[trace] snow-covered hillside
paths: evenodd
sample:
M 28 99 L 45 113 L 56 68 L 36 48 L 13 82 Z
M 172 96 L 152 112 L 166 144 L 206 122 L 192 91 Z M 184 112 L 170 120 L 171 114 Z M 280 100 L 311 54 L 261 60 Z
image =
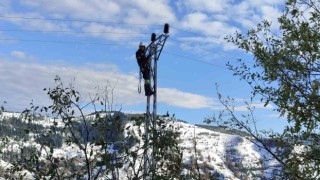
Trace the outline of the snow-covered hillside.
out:
M 19 118 L 21 115 L 21 113 L 15 112 L 1 112 L 0 115 L 0 119 L 7 118 L 13 118 L 11 117 Z
M 183 150 L 184 162 L 186 164 L 190 163 L 190 159 L 197 158 L 197 162 L 203 172 L 213 170 L 220 174 L 223 177 L 220 179 L 245 179 L 245 177 L 249 178 L 255 176 L 255 178 L 261 177 L 269 177 L 273 169 L 265 168 L 274 165 L 278 165 L 273 161 L 264 161 L 271 158 L 269 154 L 262 149 L 260 149 L 244 137 L 237 135 L 233 135 L 211 131 L 203 128 L 185 123 L 179 122 L 176 124 L 180 127 L 181 133 L 181 138 L 180 145 Z M 248 171 L 252 171 L 249 174 Z
M 180 121 L 168 121 L 168 123 L 176 127 L 181 134 L 179 140 L 178 138 L 179 145 L 183 153 L 183 163 L 186 169 L 182 172 L 185 173 L 198 166 L 201 174 L 211 174 L 217 179 L 261 179 L 270 177 L 273 170 L 277 170 L 277 168 L 270 168 L 278 165 L 272 161 L 265 161 L 265 159 L 270 159 L 268 153 L 256 147 L 252 142 L 241 136 L 222 133 L 206 129 Z M 7 162 L 3 160 L 4 155 L 12 152 L 16 153 L 23 147 L 31 146 L 40 149 L 39 145 L 35 143 L 33 138 L 23 140 L 19 140 L 15 135 L 7 138 L 6 146 L 0 146 L 1 153 L 0 156 L 0 173 L 11 167 L 11 162 Z M 70 160 L 71 161 L 84 159 L 84 154 L 74 146 L 63 143 L 60 147 L 54 150 L 53 156 Z M 44 121 L 36 121 L 36 124 L 41 124 L 45 127 L 49 127 L 54 120 L 46 118 Z M 1 118 L 20 117 L 15 113 L 4 113 Z M 126 172 L 120 172 L 120 179 L 126 179 Z M 26 173 L 25 179 L 26 178 L 32 179 L 32 174 Z M 60 127 L 62 126 L 60 120 L 55 120 Z M 92 146 L 91 149 L 99 150 L 97 147 Z M 47 152 L 43 151 L 43 156 L 45 156 Z M 127 126 L 132 125 L 129 121 Z M 135 128 L 136 132 L 139 128 Z M 0 176 L 0 179 L 5 177 Z

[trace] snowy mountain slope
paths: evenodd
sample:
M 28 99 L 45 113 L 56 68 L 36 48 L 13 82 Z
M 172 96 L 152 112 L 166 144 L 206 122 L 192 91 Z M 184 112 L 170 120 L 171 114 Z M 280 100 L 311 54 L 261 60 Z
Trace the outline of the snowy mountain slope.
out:
M 180 145 L 183 151 L 184 160 L 186 164 L 197 155 L 198 165 L 201 167 L 202 171 L 211 171 L 213 173 L 220 174 L 223 178 L 221 179 L 244 179 L 244 177 L 252 177 L 252 175 L 263 177 L 268 177 L 269 173 L 267 167 L 269 162 L 264 162 L 264 159 L 270 159 L 270 155 L 266 152 L 258 148 L 251 142 L 245 138 L 237 135 L 233 135 L 211 131 L 200 127 L 181 122 L 177 122 L 177 124 L 180 128 L 181 133 Z M 249 174 L 248 171 L 252 171 Z
M 21 113 L 17 112 L 1 112 L 0 115 L 0 119 L 6 118 L 10 118 L 14 117 L 19 118 L 21 115 Z
M 168 124 L 175 126 L 181 134 L 178 141 L 183 153 L 183 163 L 185 167 L 184 173 L 190 173 L 191 170 L 196 171 L 198 165 L 201 174 L 208 174 L 208 177 L 213 174 L 216 179 L 253 179 L 251 178 L 257 179 L 265 177 L 268 178 L 273 169 L 268 167 L 272 165 L 278 165 L 274 162 L 270 161 L 264 161 L 264 159 L 270 159 L 269 155 L 264 151 L 256 147 L 253 143 L 241 136 L 222 133 L 206 129 L 183 122 L 168 120 Z M 0 171 L 11 166 L 11 163 L 3 161 L 4 154 L 8 154 L 11 152 L 18 152 L 21 147 L 28 147 L 32 146 L 39 149 L 40 145 L 35 143 L 33 138 L 28 139 L 28 141 L 23 142 L 9 136 L 6 146 L 0 146 L 0 150 L 5 153 L 0 155 Z M 63 143 L 60 147 L 54 150 L 53 156 L 68 159 L 72 161 L 76 160 L 80 162 L 84 159 L 84 154 L 74 146 Z M 62 127 L 61 121 L 48 118 L 43 119 L 45 120 L 35 122 L 36 124 L 40 124 L 48 128 L 53 121 L 58 122 L 58 127 Z M 126 179 L 127 172 L 124 165 L 123 171 L 120 172 L 120 179 Z M 5 113 L 3 117 L 10 118 L 14 117 L 19 118 L 18 114 Z M 31 173 L 27 173 L 26 179 L 33 177 Z M 99 150 L 99 147 L 92 146 L 91 149 Z M 126 126 L 133 126 L 133 124 L 129 121 Z M 46 154 L 46 151 L 42 150 L 43 158 Z M 138 132 L 138 126 L 133 129 Z M 141 127 L 139 128 L 143 130 L 145 128 Z

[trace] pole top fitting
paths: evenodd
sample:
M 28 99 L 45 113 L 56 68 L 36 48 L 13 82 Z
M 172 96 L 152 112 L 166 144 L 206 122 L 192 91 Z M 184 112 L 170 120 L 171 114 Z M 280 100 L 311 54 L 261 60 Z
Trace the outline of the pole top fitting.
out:
M 156 34 L 154 33 L 153 32 L 151 36 L 151 40 L 153 43 L 156 39 Z
M 167 23 L 165 23 L 164 28 L 164 32 L 163 30 L 164 34 L 168 34 L 169 32 L 169 24 Z

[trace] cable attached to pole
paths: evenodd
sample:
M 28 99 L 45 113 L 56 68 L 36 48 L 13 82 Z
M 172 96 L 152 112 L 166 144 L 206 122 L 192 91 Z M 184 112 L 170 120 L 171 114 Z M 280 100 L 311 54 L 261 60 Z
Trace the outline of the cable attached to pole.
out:
M 138 93 L 141 94 L 141 87 L 142 73 L 140 69 L 139 74 L 139 82 L 138 89 Z

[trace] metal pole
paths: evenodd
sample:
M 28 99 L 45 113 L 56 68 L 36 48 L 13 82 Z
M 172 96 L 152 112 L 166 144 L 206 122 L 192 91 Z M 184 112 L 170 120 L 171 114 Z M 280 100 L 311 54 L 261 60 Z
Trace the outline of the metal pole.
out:
M 151 118 L 150 109 L 150 96 L 147 96 L 147 105 L 146 110 L 145 125 L 145 147 L 147 147 L 146 144 L 150 143 L 149 142 L 149 130 Z M 144 151 L 143 157 L 144 159 L 144 164 L 143 179 L 145 180 L 147 178 L 148 172 L 148 164 L 150 167 L 150 162 L 148 160 L 148 149 L 146 148 Z M 149 77 L 152 75 L 151 70 L 150 71 Z M 150 63 L 150 67 L 149 69 L 151 69 L 151 62 Z M 151 78 L 149 79 L 149 83 L 152 83 L 150 82 Z
M 153 32 L 151 40 L 152 41 L 150 45 L 148 46 L 146 51 L 149 51 L 149 54 L 152 54 L 154 62 L 153 66 L 153 92 L 154 90 L 153 99 L 153 113 L 151 117 L 150 110 L 150 96 L 147 96 L 147 105 L 146 109 L 145 126 L 145 145 L 149 143 L 150 136 L 152 136 L 153 141 L 157 141 L 154 138 L 153 133 L 149 134 L 150 121 L 152 123 L 153 129 L 154 130 L 156 130 L 157 112 L 157 62 L 159 57 L 161 53 L 167 38 L 168 38 L 169 26 L 170 25 L 166 24 L 165 23 L 164 34 L 156 38 L 156 36 Z M 150 168 L 151 174 L 152 172 L 151 179 L 153 179 L 156 169 L 156 164 L 154 156 L 155 152 L 155 145 L 154 147 L 155 142 L 153 142 L 153 145 L 151 155 L 151 162 L 149 161 L 148 154 L 148 150 L 146 149 L 145 148 L 143 156 L 144 160 L 144 166 L 143 179 L 146 180 L 148 176 L 148 168 Z M 150 62 L 150 69 L 151 69 L 152 62 Z M 160 46 L 160 49 L 158 53 L 158 50 L 158 46 Z M 150 76 L 148 77 L 152 76 L 151 70 L 150 72 Z M 150 84 L 151 82 L 151 77 L 150 79 Z
M 150 96 L 147 96 L 147 105 L 146 109 L 145 126 L 145 142 L 143 143 L 148 144 L 149 142 L 148 143 L 149 139 L 149 134 L 150 118 Z M 144 160 L 144 164 L 143 179 L 145 180 L 148 174 L 148 149 L 145 149 L 144 152 L 143 156 Z
M 158 61 L 157 56 L 157 46 L 155 46 L 154 49 L 154 91 L 153 112 L 153 128 L 156 128 L 157 112 L 157 59 Z
M 153 128 L 156 128 L 157 112 L 157 87 L 158 89 L 157 84 L 158 84 L 157 77 L 157 61 L 158 63 L 157 54 L 157 47 L 156 45 L 152 48 L 154 49 L 153 53 L 154 51 L 154 57 L 153 74 L 153 84 L 154 82 L 153 89 L 154 92 L 153 97 Z
M 156 130 L 157 112 L 157 59 L 158 55 L 157 54 L 157 45 L 155 44 L 153 44 L 154 60 L 154 64 L 153 73 L 154 71 L 153 78 L 154 84 L 153 91 L 154 89 L 153 102 L 153 116 L 152 120 L 153 120 L 152 124 L 153 126 L 153 130 Z M 154 154 L 155 150 L 153 146 L 152 159 L 152 167 L 153 173 L 155 173 L 156 167 L 156 163 L 154 158 Z M 154 138 L 153 140 L 155 140 Z

